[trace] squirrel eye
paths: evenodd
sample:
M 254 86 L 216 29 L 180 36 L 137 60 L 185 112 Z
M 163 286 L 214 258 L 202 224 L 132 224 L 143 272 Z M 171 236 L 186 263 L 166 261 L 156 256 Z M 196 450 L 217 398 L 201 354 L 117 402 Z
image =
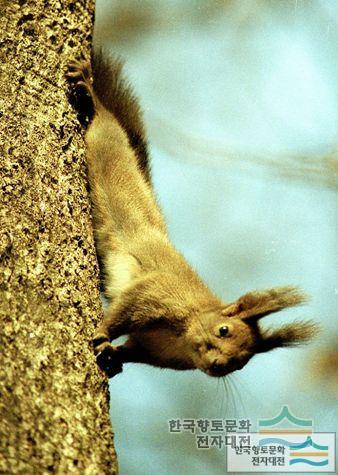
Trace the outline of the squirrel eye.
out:
M 219 328 L 219 335 L 220 337 L 224 337 L 228 335 L 229 330 L 228 326 L 225 325 Z

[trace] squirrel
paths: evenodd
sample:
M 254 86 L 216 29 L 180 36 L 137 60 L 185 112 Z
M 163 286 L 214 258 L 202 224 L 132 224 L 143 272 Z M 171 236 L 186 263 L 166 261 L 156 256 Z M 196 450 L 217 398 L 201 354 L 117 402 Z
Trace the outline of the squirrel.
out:
M 276 348 L 292 346 L 312 340 L 317 326 L 311 321 L 289 323 L 272 330 L 263 330 L 260 325 L 260 319 L 270 314 L 306 302 L 306 296 L 295 286 L 277 287 L 261 291 L 251 291 L 233 302 L 222 302 L 206 285 L 169 240 L 165 220 L 157 202 L 152 185 L 147 140 L 141 111 L 138 100 L 129 84 L 122 75 L 123 64 L 119 59 L 109 58 L 100 51 L 92 54 L 91 64 L 83 59 L 69 63 L 67 76 L 77 90 L 84 92 L 91 103 L 93 113 L 86 131 L 87 163 L 93 209 L 93 224 L 98 256 L 103 265 L 104 281 L 104 292 L 109 304 L 93 338 L 93 345 L 98 365 L 110 378 L 121 372 L 124 363 L 135 362 L 179 370 L 199 369 L 210 376 L 221 377 L 244 367 L 255 354 L 269 351 Z M 129 336 L 123 345 L 113 345 L 111 341 L 123 335 Z

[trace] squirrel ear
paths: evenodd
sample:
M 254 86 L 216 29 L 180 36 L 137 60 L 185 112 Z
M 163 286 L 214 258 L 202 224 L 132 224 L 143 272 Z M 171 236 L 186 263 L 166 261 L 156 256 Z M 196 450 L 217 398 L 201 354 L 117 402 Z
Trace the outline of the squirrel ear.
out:
M 297 346 L 310 341 L 319 330 L 318 325 L 311 321 L 306 322 L 300 322 L 288 324 L 283 326 L 278 329 L 271 329 L 262 332 L 256 350 L 257 353 L 269 351 L 279 347 L 288 347 Z
M 248 293 L 241 297 L 234 303 L 225 308 L 222 314 L 226 316 L 235 316 L 242 319 L 259 319 L 271 313 L 279 311 L 285 308 L 301 304 L 307 301 L 307 296 L 294 286 L 285 286 L 283 287 L 278 287 L 261 291 L 255 291 Z

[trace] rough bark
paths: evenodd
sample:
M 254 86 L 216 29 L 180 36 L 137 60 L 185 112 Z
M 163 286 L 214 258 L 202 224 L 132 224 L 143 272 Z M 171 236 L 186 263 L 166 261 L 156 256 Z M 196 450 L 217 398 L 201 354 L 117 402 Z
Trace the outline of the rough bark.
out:
M 98 270 L 93 239 L 84 153 L 83 133 L 69 99 L 69 88 L 64 76 L 67 62 L 82 51 L 89 52 L 93 20 L 94 0 L 0 0 L 0 140 L 1 168 L 0 279 L 0 326 L 0 473 L 13 474 L 71 473 L 92 474 L 116 473 L 116 461 L 109 418 L 107 382 L 95 363 L 91 347 L 93 330 L 102 315 L 98 286 Z

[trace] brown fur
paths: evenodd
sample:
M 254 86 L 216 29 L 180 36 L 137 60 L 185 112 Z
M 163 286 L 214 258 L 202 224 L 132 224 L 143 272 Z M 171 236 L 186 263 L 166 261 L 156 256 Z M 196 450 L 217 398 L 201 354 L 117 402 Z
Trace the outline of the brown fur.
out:
M 295 323 L 270 332 L 262 331 L 257 320 L 271 313 L 305 302 L 304 295 L 292 286 L 247 293 L 232 304 L 224 304 L 213 294 L 169 241 L 163 216 L 156 202 L 150 180 L 148 157 L 144 128 L 137 99 L 121 77 L 121 63 L 107 60 L 100 54 L 95 56 L 93 63 L 93 74 L 89 65 L 83 61 L 71 63 L 69 75 L 79 87 L 84 87 L 90 95 L 94 106 L 94 115 L 86 134 L 88 169 L 93 205 L 94 225 L 98 253 L 103 263 L 105 275 L 105 292 L 110 302 L 103 321 L 95 335 L 94 346 L 99 364 L 111 376 L 122 370 L 122 363 L 130 361 L 177 369 L 199 369 L 213 376 L 222 376 L 243 367 L 255 353 L 308 341 L 316 330 L 312 323 Z M 110 341 L 124 334 L 130 335 L 127 343 L 118 347 L 110 345 Z M 219 328 L 227 326 L 227 334 L 222 336 Z

